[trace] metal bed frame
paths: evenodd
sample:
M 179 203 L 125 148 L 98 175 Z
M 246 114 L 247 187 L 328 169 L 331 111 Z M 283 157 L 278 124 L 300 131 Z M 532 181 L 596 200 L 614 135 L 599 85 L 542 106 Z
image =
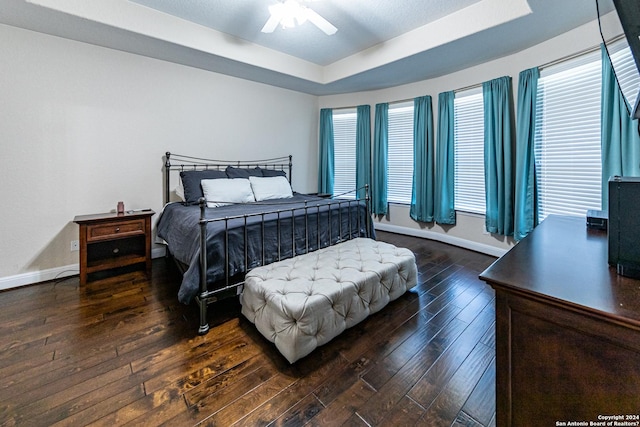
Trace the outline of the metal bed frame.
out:
M 274 206 L 274 210 L 267 212 L 230 216 L 212 219 L 206 216 L 207 206 L 205 198 L 199 199 L 200 216 L 199 220 L 200 234 L 200 277 L 199 292 L 195 299 L 199 308 L 200 323 L 198 332 L 201 336 L 209 331 L 207 316 L 208 304 L 217 301 L 231 290 L 236 289 L 235 295 L 239 294 L 244 284 L 244 277 L 232 281 L 229 270 L 229 221 L 240 219 L 244 221 L 243 227 L 245 243 L 245 267 L 249 265 L 247 248 L 248 218 L 261 217 L 262 249 L 261 266 L 266 263 L 264 243 L 265 224 L 264 220 L 267 215 L 276 216 L 278 249 L 276 262 L 284 259 L 280 250 L 282 240 L 280 222 L 282 216 L 290 215 L 292 227 L 291 236 L 292 256 L 296 256 L 299 249 L 304 253 L 343 242 L 342 215 L 342 208 L 346 206 L 348 214 L 347 222 L 348 226 L 347 239 L 351 239 L 355 230 L 359 234 L 363 225 L 358 211 L 355 221 L 352 221 L 351 207 L 363 201 L 357 198 L 351 199 L 331 199 L 321 207 L 327 206 L 328 211 L 329 242 L 322 247 L 320 237 L 320 205 L 300 207 L 287 207 L 281 203 Z M 164 191 L 165 203 L 170 202 L 171 184 L 171 172 L 198 170 L 223 170 L 230 166 L 243 169 L 249 169 L 257 167 L 285 172 L 290 184 L 292 171 L 292 155 L 287 156 L 253 161 L 224 161 L 194 157 L 166 152 L 164 167 Z M 225 275 L 223 283 L 215 282 L 219 286 L 211 290 L 207 281 L 207 223 L 224 221 L 225 261 Z M 365 185 L 364 190 L 365 196 L 364 200 L 366 212 L 364 226 L 366 237 L 370 237 L 372 226 L 371 222 L 369 188 Z M 295 238 L 295 216 L 304 215 L 304 244 L 299 246 Z M 316 226 L 317 244 L 314 250 L 309 244 L 309 215 L 316 215 Z M 331 211 L 337 206 L 339 227 L 337 240 L 333 241 Z

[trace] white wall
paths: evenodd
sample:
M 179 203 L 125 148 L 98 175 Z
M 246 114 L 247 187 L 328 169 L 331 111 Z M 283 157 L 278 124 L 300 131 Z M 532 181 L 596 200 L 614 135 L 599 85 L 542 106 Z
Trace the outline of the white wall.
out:
M 162 157 L 165 151 L 223 159 L 256 158 L 294 154 L 294 190 L 315 192 L 317 179 L 317 125 L 319 108 L 390 102 L 431 94 L 437 121 L 437 94 L 443 91 L 453 90 L 505 75 L 513 76 L 514 91 L 520 70 L 547 63 L 600 43 L 596 22 L 591 23 L 522 52 L 445 76 L 380 91 L 316 97 L 157 60 L 0 25 L 0 53 L 2 60 L 0 79 L 0 195 L 4 203 L 0 220 L 0 289 L 76 273 L 78 253 L 70 251 L 70 241 L 77 239 L 77 226 L 72 222 L 74 215 L 111 211 L 121 199 L 127 209 L 149 207 L 159 212 L 162 207 Z M 378 227 L 434 238 L 499 255 L 514 243 L 510 239 L 484 234 L 484 217 L 460 214 L 456 226 L 445 229 L 437 225 L 417 223 L 410 219 L 407 206 L 392 205 L 388 217 L 376 222 Z
M 0 289 L 49 279 L 55 276 L 77 273 L 78 252 L 70 252 L 70 241 L 78 238 L 77 226 L 72 222 L 75 215 L 111 211 L 121 199 L 127 209 L 150 207 L 158 213 L 162 207 L 162 174 L 163 156 L 166 151 L 220 159 L 255 159 L 292 154 L 294 159 L 293 188 L 298 191 L 314 191 L 317 184 L 317 97 L 183 66 L 11 27 L 0 24 L 0 56 L 3 62 L 0 77 L 0 193 L 3 204 L 0 225 Z
M 441 77 L 383 90 L 326 96 L 320 98 L 320 108 L 332 108 L 368 104 L 372 106 L 372 124 L 374 119 L 374 105 L 377 103 L 411 99 L 418 96 L 431 95 L 434 114 L 434 125 L 437 124 L 438 94 L 445 91 L 460 89 L 506 75 L 511 76 L 514 90 L 514 107 L 517 96 L 518 74 L 523 70 L 536 66 L 540 66 L 597 45 L 601 42 L 596 20 L 588 24 L 528 49 L 508 56 Z M 392 204 L 386 217 L 376 220 L 376 228 L 427 237 L 496 255 L 501 255 L 514 244 L 513 239 L 485 233 L 484 216 L 458 213 L 456 225 L 443 227 L 439 225 L 419 223 L 409 218 L 409 206 Z

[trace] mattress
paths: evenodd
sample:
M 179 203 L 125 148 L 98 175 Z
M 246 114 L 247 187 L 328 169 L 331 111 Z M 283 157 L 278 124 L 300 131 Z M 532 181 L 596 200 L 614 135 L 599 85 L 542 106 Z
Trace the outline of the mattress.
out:
M 367 227 L 367 212 L 364 202 L 343 202 L 339 204 L 334 200 L 328 200 L 308 195 L 296 194 L 291 198 L 225 206 L 214 208 L 206 208 L 206 218 L 213 221 L 206 224 L 207 276 L 208 289 L 212 290 L 226 286 L 225 277 L 240 277 L 249 269 L 329 245 L 339 240 L 374 235 L 373 226 Z M 158 236 L 165 241 L 172 256 L 186 268 L 178 294 L 179 300 L 187 305 L 198 293 L 200 286 L 200 207 L 171 203 L 166 206 L 158 219 L 157 230 Z

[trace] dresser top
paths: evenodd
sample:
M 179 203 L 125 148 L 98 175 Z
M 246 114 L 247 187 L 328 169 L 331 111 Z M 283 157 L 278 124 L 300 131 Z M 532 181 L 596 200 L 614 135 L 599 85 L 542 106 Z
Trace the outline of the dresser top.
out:
M 124 213 L 120 214 L 113 212 L 107 213 L 103 213 L 84 215 L 79 215 L 75 216 L 73 222 L 80 224 L 85 223 L 92 223 L 117 220 L 137 219 L 142 218 L 149 217 L 155 214 L 154 210 L 148 209 L 143 210 L 125 211 Z
M 561 303 L 575 308 L 622 322 L 640 326 L 640 281 L 617 275 L 615 268 L 608 265 L 608 243 L 606 231 L 587 229 L 585 219 L 550 215 L 536 229 L 483 272 L 479 277 L 490 283 L 493 287 Z

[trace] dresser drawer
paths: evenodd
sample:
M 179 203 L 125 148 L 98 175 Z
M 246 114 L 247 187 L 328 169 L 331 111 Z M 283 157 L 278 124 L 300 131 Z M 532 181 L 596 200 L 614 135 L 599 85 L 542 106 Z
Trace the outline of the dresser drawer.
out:
M 121 221 L 109 223 L 104 223 L 87 226 L 87 242 L 124 237 L 133 235 L 144 234 L 145 232 L 145 219 L 136 219 L 138 220 Z

